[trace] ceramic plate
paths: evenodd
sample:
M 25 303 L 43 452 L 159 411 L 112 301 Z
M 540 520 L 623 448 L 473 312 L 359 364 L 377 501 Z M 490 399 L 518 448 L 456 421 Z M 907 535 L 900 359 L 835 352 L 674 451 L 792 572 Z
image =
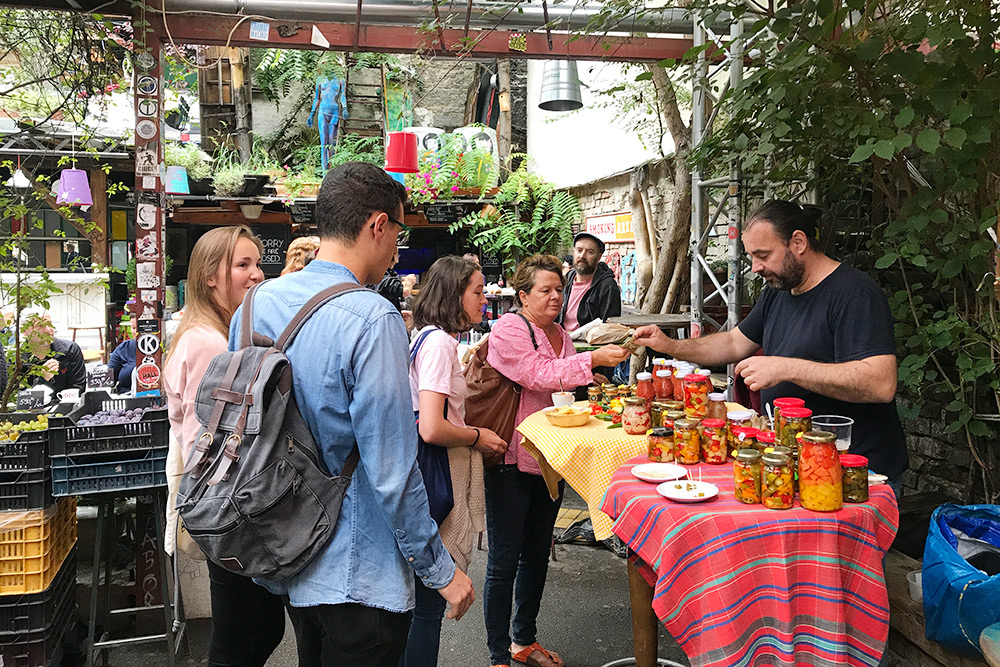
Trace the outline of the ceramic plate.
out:
M 869 472 L 868 480 L 869 486 L 872 486 L 885 483 L 888 479 L 887 476 L 871 472 Z
M 711 483 L 687 480 L 677 480 L 663 483 L 657 486 L 657 492 L 667 498 L 679 502 L 689 503 L 705 501 L 714 497 L 718 494 L 718 487 Z
M 687 476 L 687 471 L 682 467 L 672 463 L 651 462 L 634 466 L 631 470 L 632 475 L 643 481 L 654 483 L 661 483 L 667 481 L 682 479 Z

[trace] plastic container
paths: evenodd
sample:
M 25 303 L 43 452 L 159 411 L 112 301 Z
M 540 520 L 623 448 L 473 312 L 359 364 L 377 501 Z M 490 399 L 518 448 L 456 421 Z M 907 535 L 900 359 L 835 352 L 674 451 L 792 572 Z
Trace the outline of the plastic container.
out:
M 722 464 L 726 462 L 728 457 L 728 446 L 725 419 L 707 418 L 702 421 L 702 450 L 701 457 L 704 462 L 711 464 Z
M 34 667 L 53 664 L 58 656 L 63 638 L 74 618 L 76 605 L 75 596 L 71 594 L 64 597 L 54 609 L 53 620 L 47 627 L 21 632 L 0 634 L 0 664 L 4 667 Z M 75 567 L 73 567 L 73 577 L 75 580 Z
M 14 441 L 0 440 L 0 474 L 10 472 L 20 472 L 41 469 L 48 465 L 48 450 L 49 433 L 48 429 L 33 431 L 20 431 Z M 14 424 L 37 421 L 39 415 L 27 413 L 5 413 L 0 415 L 0 423 L 7 422 Z
M 134 459 L 92 463 L 84 457 L 52 457 L 52 475 L 53 495 L 57 497 L 101 493 L 112 491 L 127 491 L 159 487 L 166 485 L 166 469 L 167 445 L 139 452 L 139 457 Z
M 0 514 L 0 596 L 42 592 L 49 586 L 76 542 L 76 498 L 65 498 L 45 510 Z
M 12 634 L 45 630 L 55 622 L 57 613 L 65 603 L 67 598 L 75 598 L 75 588 L 77 568 L 76 550 L 74 547 L 62 563 L 48 588 L 41 592 L 18 595 L 0 595 L 0 643 L 3 643 L 3 637 Z
M 854 420 L 850 418 L 836 415 L 814 415 L 812 419 L 812 429 L 833 432 L 837 437 L 837 449 L 842 453 L 846 453 L 850 448 L 852 437 L 852 433 Z
M 868 460 L 865 456 L 846 454 L 840 454 L 840 461 L 843 483 L 843 502 L 858 503 L 867 502 L 869 498 L 868 477 Z
M 835 442 L 837 437 L 832 433 L 823 431 L 807 431 L 802 437 L 799 459 L 799 492 L 802 505 L 810 510 L 827 512 L 841 510 L 843 503 L 843 490 L 842 473 Z
M 46 461 L 45 467 L 39 469 L 22 471 L 0 471 L 0 513 L 16 511 L 41 510 L 53 503 L 52 488 L 52 475 L 50 467 Z
M 697 421 L 689 419 L 678 419 L 673 423 L 674 433 L 674 458 L 677 463 L 688 465 L 693 465 L 699 463 L 701 450 L 701 438 Z
M 624 400 L 622 419 L 623 430 L 628 434 L 633 435 L 644 435 L 651 427 L 650 411 L 645 399 L 640 397 L 629 397 Z
M 669 428 L 655 428 L 647 435 L 648 443 L 648 457 L 651 462 L 674 462 L 674 452 L 673 431 Z
M 51 457 L 74 456 L 120 452 L 133 452 L 167 446 L 169 427 L 167 409 L 161 398 L 112 398 L 105 392 L 94 391 L 84 394 L 82 405 L 65 417 L 49 417 L 49 440 Z M 157 408 L 144 413 L 139 422 L 85 426 L 76 426 L 77 421 L 84 416 L 94 414 L 103 410 L 124 410 L 147 407 Z
M 760 503 L 762 474 L 761 457 L 760 453 L 753 449 L 739 450 L 736 455 L 733 468 L 734 472 L 734 494 L 737 500 L 746 504 L 753 504 Z
M 923 600 L 922 591 L 922 570 L 908 572 L 906 576 L 910 596 L 913 601 L 921 604 Z
M 690 417 L 706 418 L 708 409 L 708 396 L 709 392 L 705 384 L 705 376 L 698 374 L 689 374 L 682 379 L 682 388 L 684 396 L 684 410 L 686 415 Z

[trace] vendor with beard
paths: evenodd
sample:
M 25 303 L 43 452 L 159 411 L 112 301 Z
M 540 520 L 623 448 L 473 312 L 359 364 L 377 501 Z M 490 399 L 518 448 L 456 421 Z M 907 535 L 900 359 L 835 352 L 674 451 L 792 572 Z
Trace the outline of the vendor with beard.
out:
M 605 320 L 621 315 L 621 294 L 613 272 L 601 259 L 605 248 L 604 242 L 597 237 L 582 231 L 574 237 L 572 268 L 566 276 L 566 284 L 563 296 L 563 306 L 558 321 L 569 332 L 596 319 Z M 594 383 L 601 384 L 608 382 L 614 368 L 604 367 L 594 367 Z
M 744 225 L 743 244 L 752 261 L 752 270 L 768 283 L 750 314 L 733 330 L 687 340 L 669 340 L 657 326 L 643 326 L 636 331 L 636 343 L 704 367 L 738 362 L 736 370 L 751 390 L 760 391 L 762 402 L 769 403 L 780 397 L 802 397 L 815 415 L 830 414 L 854 418 L 850 452 L 868 457 L 870 470 L 886 475 L 898 497 L 908 458 L 903 432 L 896 408 L 897 363 L 891 313 L 884 293 L 869 276 L 822 253 L 817 240 L 818 211 L 810 207 L 807 211 L 788 201 L 769 201 L 755 211 Z

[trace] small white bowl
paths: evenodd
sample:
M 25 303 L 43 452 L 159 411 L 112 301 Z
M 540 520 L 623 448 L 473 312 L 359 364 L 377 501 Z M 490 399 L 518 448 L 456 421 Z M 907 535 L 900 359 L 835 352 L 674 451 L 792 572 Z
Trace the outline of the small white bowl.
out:
M 575 399 L 575 395 L 571 392 L 564 392 L 553 392 L 551 395 L 553 406 L 557 408 L 565 407 L 571 405 Z

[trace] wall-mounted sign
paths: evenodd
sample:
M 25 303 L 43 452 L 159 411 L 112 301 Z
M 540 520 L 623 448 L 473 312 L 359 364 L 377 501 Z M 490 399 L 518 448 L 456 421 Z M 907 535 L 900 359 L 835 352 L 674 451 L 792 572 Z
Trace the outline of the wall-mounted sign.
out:
M 153 76 L 145 75 L 138 78 L 136 84 L 138 92 L 143 95 L 155 95 L 158 89 L 158 82 Z
M 152 54 L 146 51 L 135 54 L 135 63 L 139 69 L 146 71 L 152 69 L 156 64 L 156 59 Z
M 465 213 L 465 207 L 461 205 L 437 204 L 426 204 L 424 208 L 424 212 L 430 224 L 452 224 L 458 221 Z
M 606 243 L 627 242 L 634 242 L 634 236 L 632 230 L 632 219 L 630 211 L 593 216 L 587 216 L 585 220 L 585 228 L 586 232 L 595 236 Z
M 136 134 L 143 139 L 150 140 L 156 137 L 157 133 L 157 125 L 151 120 L 145 119 L 138 122 L 136 126 Z

